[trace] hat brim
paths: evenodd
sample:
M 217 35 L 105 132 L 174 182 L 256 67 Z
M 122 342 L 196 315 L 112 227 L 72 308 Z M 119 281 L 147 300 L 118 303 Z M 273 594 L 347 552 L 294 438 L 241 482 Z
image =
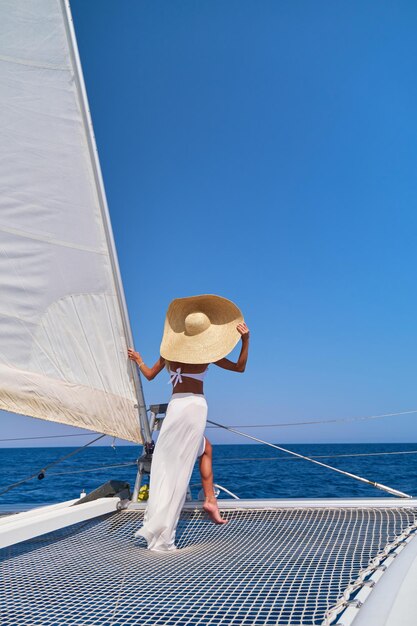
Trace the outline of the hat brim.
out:
M 160 355 L 168 361 L 174 361 L 191 364 L 202 364 L 215 362 L 229 354 L 240 340 L 241 336 L 235 327 L 243 321 L 243 316 L 239 308 L 231 301 L 220 296 L 206 294 L 202 295 L 175 299 L 170 304 L 166 316 L 163 336 L 160 349 Z M 204 312 L 210 320 L 210 326 L 202 332 L 196 335 L 187 335 L 185 327 L 185 318 L 192 312 Z

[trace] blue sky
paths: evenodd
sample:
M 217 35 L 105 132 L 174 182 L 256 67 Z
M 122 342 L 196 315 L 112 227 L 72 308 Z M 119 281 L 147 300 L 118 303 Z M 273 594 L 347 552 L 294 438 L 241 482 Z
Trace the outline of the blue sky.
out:
M 140 1 L 72 0 L 72 10 L 136 346 L 148 365 L 157 358 L 166 308 L 173 297 L 215 292 L 238 303 L 252 332 L 248 368 L 243 376 L 212 368 L 206 383 L 210 419 L 227 424 L 273 423 L 372 415 L 417 409 L 416 365 L 417 345 L 416 325 L 417 73 L 416 2 L 215 0 Z M 320 442 L 417 441 L 417 414 L 396 418 L 317 426 L 253 429 L 251 433 L 276 442 Z M 22 434 L 64 434 L 74 429 L 17 416 L 5 417 L 5 437 Z M 168 401 L 169 391 L 164 373 L 156 381 L 143 383 L 147 402 Z M 246 443 L 235 435 L 209 430 L 209 437 L 216 443 Z

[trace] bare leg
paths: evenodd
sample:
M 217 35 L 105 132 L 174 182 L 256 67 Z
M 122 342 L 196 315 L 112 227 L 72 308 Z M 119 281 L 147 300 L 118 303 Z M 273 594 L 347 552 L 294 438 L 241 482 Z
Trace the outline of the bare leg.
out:
M 227 523 L 228 520 L 221 518 L 218 507 L 217 500 L 214 494 L 213 481 L 212 458 L 212 446 L 206 437 L 205 452 L 199 457 L 199 466 L 205 498 L 203 508 L 214 523 L 221 524 Z

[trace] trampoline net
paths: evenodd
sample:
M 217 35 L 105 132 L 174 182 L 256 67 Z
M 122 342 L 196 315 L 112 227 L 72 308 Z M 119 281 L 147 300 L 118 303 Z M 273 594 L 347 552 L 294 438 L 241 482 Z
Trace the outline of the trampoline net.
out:
M 177 530 L 177 544 L 180 550 L 164 554 L 146 550 L 144 541 L 133 539 L 133 534 L 141 525 L 143 511 L 126 510 L 74 525 L 1 550 L 1 582 L 0 623 L 4 626 L 118 625 L 165 626 L 229 625 L 242 626 L 289 625 L 293 626 L 321 624 L 327 609 L 334 605 L 345 589 L 384 547 L 416 520 L 417 513 L 409 508 L 301 508 L 297 509 L 261 508 L 223 511 L 229 523 L 219 527 L 211 523 L 200 510 L 183 511 Z

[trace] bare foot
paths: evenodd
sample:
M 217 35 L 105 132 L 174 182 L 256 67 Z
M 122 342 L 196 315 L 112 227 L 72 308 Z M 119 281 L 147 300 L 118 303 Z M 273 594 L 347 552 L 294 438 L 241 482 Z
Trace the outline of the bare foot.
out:
M 209 516 L 212 521 L 217 524 L 224 524 L 228 522 L 228 520 L 221 518 L 219 511 L 217 501 L 205 501 L 203 505 L 204 510 Z

